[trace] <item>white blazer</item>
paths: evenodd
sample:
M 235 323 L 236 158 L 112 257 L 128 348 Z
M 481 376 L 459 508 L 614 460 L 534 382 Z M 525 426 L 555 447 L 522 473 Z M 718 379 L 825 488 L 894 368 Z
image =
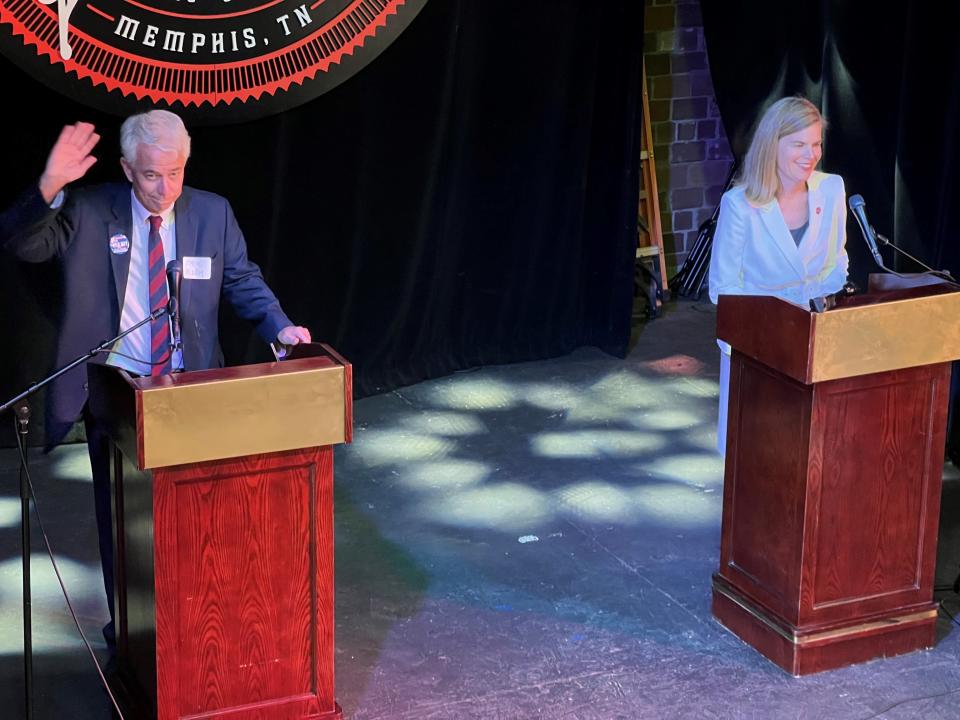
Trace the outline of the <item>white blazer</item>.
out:
M 776 200 L 762 206 L 754 206 L 745 197 L 743 187 L 736 187 L 723 195 L 713 240 L 709 279 L 709 296 L 715 304 L 720 294 L 757 295 L 775 296 L 808 308 L 810 299 L 839 291 L 847 279 L 848 259 L 845 248 L 846 204 L 844 184 L 841 176 L 815 171 L 808 181 L 809 224 L 798 248 L 787 226 Z
M 846 202 L 844 184 L 840 176 L 815 171 L 808 181 L 809 224 L 798 247 L 791 235 L 776 200 L 762 206 L 754 206 L 744 197 L 744 187 L 736 187 L 723 195 L 713 240 L 709 279 L 709 295 L 714 304 L 722 294 L 775 296 L 809 309 L 809 299 L 839 291 L 846 281 L 849 261 L 845 248 L 846 232 Z M 719 411 L 717 432 L 718 452 L 725 453 L 731 347 L 718 339 L 721 350 Z

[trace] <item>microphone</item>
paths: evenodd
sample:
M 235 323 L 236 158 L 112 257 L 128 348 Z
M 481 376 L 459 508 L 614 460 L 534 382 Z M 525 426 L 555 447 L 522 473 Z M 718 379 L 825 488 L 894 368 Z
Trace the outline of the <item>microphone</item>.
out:
M 876 233 L 867 220 L 865 210 L 865 201 L 861 195 L 855 194 L 850 197 L 848 203 L 850 209 L 856 218 L 873 257 L 878 266 L 886 270 L 878 247 Z
M 180 292 L 182 277 L 182 264 L 180 260 L 174 259 L 167 264 L 166 270 L 169 295 L 168 308 L 168 313 L 171 317 L 172 331 L 172 345 L 173 349 L 181 349 L 180 316 Z

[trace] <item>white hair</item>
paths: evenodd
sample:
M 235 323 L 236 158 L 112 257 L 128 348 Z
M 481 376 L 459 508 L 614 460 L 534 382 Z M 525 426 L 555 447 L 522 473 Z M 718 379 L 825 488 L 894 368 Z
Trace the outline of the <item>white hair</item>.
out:
M 137 150 L 140 144 L 156 147 L 162 150 L 180 152 L 186 160 L 190 154 L 190 137 L 180 116 L 166 110 L 156 109 L 128 117 L 121 126 L 120 139 L 122 154 L 126 161 L 131 164 L 136 162 Z

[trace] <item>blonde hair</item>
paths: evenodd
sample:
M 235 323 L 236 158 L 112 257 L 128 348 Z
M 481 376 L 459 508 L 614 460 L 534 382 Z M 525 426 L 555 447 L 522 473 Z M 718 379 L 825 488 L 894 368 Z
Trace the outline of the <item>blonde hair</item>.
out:
M 190 137 L 181 118 L 174 113 L 159 108 L 148 112 L 128 117 L 121 126 L 120 141 L 122 154 L 128 163 L 136 163 L 137 149 L 141 144 L 179 153 L 185 158 L 190 158 Z
M 824 130 L 826 123 L 817 107 L 807 99 L 799 96 L 781 98 L 768 108 L 759 121 L 744 159 L 737 185 L 743 185 L 746 199 L 757 205 L 763 205 L 772 201 L 781 188 L 777 168 L 778 141 L 783 137 L 802 130 L 818 122 Z

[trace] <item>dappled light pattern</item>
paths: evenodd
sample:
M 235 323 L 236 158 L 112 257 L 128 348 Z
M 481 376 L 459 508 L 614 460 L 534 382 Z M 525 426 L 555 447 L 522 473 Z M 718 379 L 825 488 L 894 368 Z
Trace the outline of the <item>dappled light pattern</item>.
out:
M 709 427 L 700 426 L 697 430 L 691 432 L 686 436 L 685 441 L 690 447 L 717 456 L 718 460 L 722 461 L 717 453 L 716 424 L 716 413 L 714 413 L 713 424 Z
M 667 410 L 644 410 L 627 416 L 627 421 L 639 428 L 657 431 L 692 429 L 702 422 L 703 417 L 690 410 Z
M 31 512 L 31 601 L 32 641 L 36 672 L 42 674 L 53 658 L 62 659 L 65 654 L 76 653 L 83 668 L 91 667 L 76 627 L 70 615 L 41 535 L 41 528 L 47 535 L 79 621 L 96 652 L 103 653 L 104 642 L 101 630 L 108 616 L 94 528 L 92 486 L 86 444 L 61 445 L 48 454 L 37 448 L 30 448 L 29 467 L 40 516 L 35 506 Z M 9 469 L 2 477 L 8 494 L 0 499 L 0 537 L 4 550 L 0 563 L 0 660 L 12 667 L 18 666 L 23 651 L 20 500 L 17 494 L 19 457 L 15 448 L 6 448 L 1 466 Z M 38 682 L 37 687 L 55 687 L 59 694 L 63 689 L 60 678 L 51 686 L 49 677 Z M 89 717 L 85 711 L 75 713 L 54 714 L 49 717 Z M 20 717 L 16 709 L 11 717 Z M 9 717 L 0 711 L 0 717 Z
M 582 391 L 577 388 L 566 383 L 551 384 L 534 382 L 528 384 L 522 389 L 523 399 L 532 406 L 548 410 L 565 411 L 576 405 L 582 397 Z
M 433 388 L 431 394 L 436 405 L 461 410 L 475 410 L 479 411 L 504 409 L 512 407 L 518 402 L 514 389 L 507 383 L 485 378 L 479 378 L 476 374 L 469 376 L 454 376 L 441 384 Z
M 719 385 L 717 379 L 695 378 L 683 378 L 681 379 L 672 379 L 665 382 L 663 386 L 664 391 L 669 394 L 683 397 L 698 398 L 715 399 L 719 397 Z
M 722 486 L 724 467 L 723 459 L 715 452 L 704 452 L 695 454 L 691 453 L 665 456 L 654 460 L 649 463 L 635 466 L 638 471 L 642 470 L 652 476 L 668 479 L 698 487 L 709 487 L 718 488 Z
M 421 506 L 421 517 L 441 523 L 475 528 L 498 529 L 509 532 L 519 532 L 549 519 L 553 514 L 552 505 L 542 492 L 519 483 L 497 483 L 443 495 L 424 501 Z
M 679 484 L 662 483 L 654 485 L 643 485 L 635 487 L 631 493 L 639 511 L 647 522 L 656 522 L 681 527 L 708 524 L 717 520 L 721 511 L 722 498 L 720 493 L 706 493 L 700 490 Z
M 396 464 L 402 465 L 407 462 L 444 458 L 455 450 L 457 443 L 421 432 L 409 432 L 402 430 L 367 430 L 360 426 L 354 434 L 354 454 L 366 464 L 372 466 L 378 466 Z
M 80 645 L 81 641 L 67 611 L 61 591 L 48 557 L 35 552 L 31 557 L 33 647 L 36 654 L 53 651 L 63 647 Z M 18 556 L 5 559 L 0 565 L 0 607 L 6 609 L 4 621 L 0 623 L 0 655 L 21 656 L 23 645 L 22 625 L 19 610 L 21 602 L 21 560 Z M 57 556 L 57 562 L 71 596 L 72 603 L 81 618 L 102 617 L 106 612 L 103 596 L 103 583 L 98 564 L 84 564 L 62 556 Z M 96 635 L 91 639 L 97 642 L 101 639 Z
M 530 440 L 535 453 L 548 457 L 561 458 L 584 458 L 610 456 L 628 457 L 662 448 L 666 442 L 664 437 L 651 433 L 643 433 L 609 430 L 580 430 L 582 431 L 545 433 Z
M 411 415 L 403 420 L 400 424 L 403 428 L 413 432 L 446 436 L 456 436 L 473 435 L 486 432 L 487 428 L 479 417 L 469 414 L 453 412 L 426 412 Z
M 612 485 L 604 482 L 592 481 L 569 486 L 557 491 L 556 496 L 559 502 L 559 510 L 582 519 L 597 522 L 613 522 L 625 525 L 656 524 L 679 525 L 692 525 L 709 522 L 717 516 L 720 510 L 720 499 L 718 495 L 709 495 L 688 486 L 671 484 L 643 485 L 627 488 Z
M 490 468 L 483 463 L 463 460 L 439 461 L 424 463 L 411 463 L 399 474 L 400 482 L 405 486 L 413 490 L 432 491 L 440 491 L 446 489 L 458 489 L 482 483 L 490 473 Z
M 59 479 L 92 484 L 92 478 L 88 452 L 85 444 L 80 443 L 58 448 L 56 459 L 51 462 L 50 474 Z
M 21 502 L 19 497 L 8 497 L 0 497 L 0 528 L 12 528 L 19 527 L 21 514 Z
M 563 487 L 554 493 L 559 511 L 581 518 L 597 521 L 617 522 L 624 524 L 632 524 L 636 521 L 637 511 L 636 504 L 629 491 L 615 485 L 600 481 L 588 481 Z
M 358 401 L 355 410 L 359 429 L 352 444 L 338 454 L 338 476 L 348 483 L 369 481 L 390 494 L 391 511 L 441 527 L 485 529 L 524 536 L 552 530 L 562 521 L 673 528 L 707 527 L 719 523 L 723 462 L 715 451 L 717 377 L 706 376 L 703 365 L 685 354 L 631 363 L 600 354 L 585 362 L 558 361 L 483 368 Z
M 617 408 L 660 407 L 669 399 L 665 385 L 657 378 L 644 376 L 634 369 L 617 369 L 599 379 L 585 390 L 587 399 Z

